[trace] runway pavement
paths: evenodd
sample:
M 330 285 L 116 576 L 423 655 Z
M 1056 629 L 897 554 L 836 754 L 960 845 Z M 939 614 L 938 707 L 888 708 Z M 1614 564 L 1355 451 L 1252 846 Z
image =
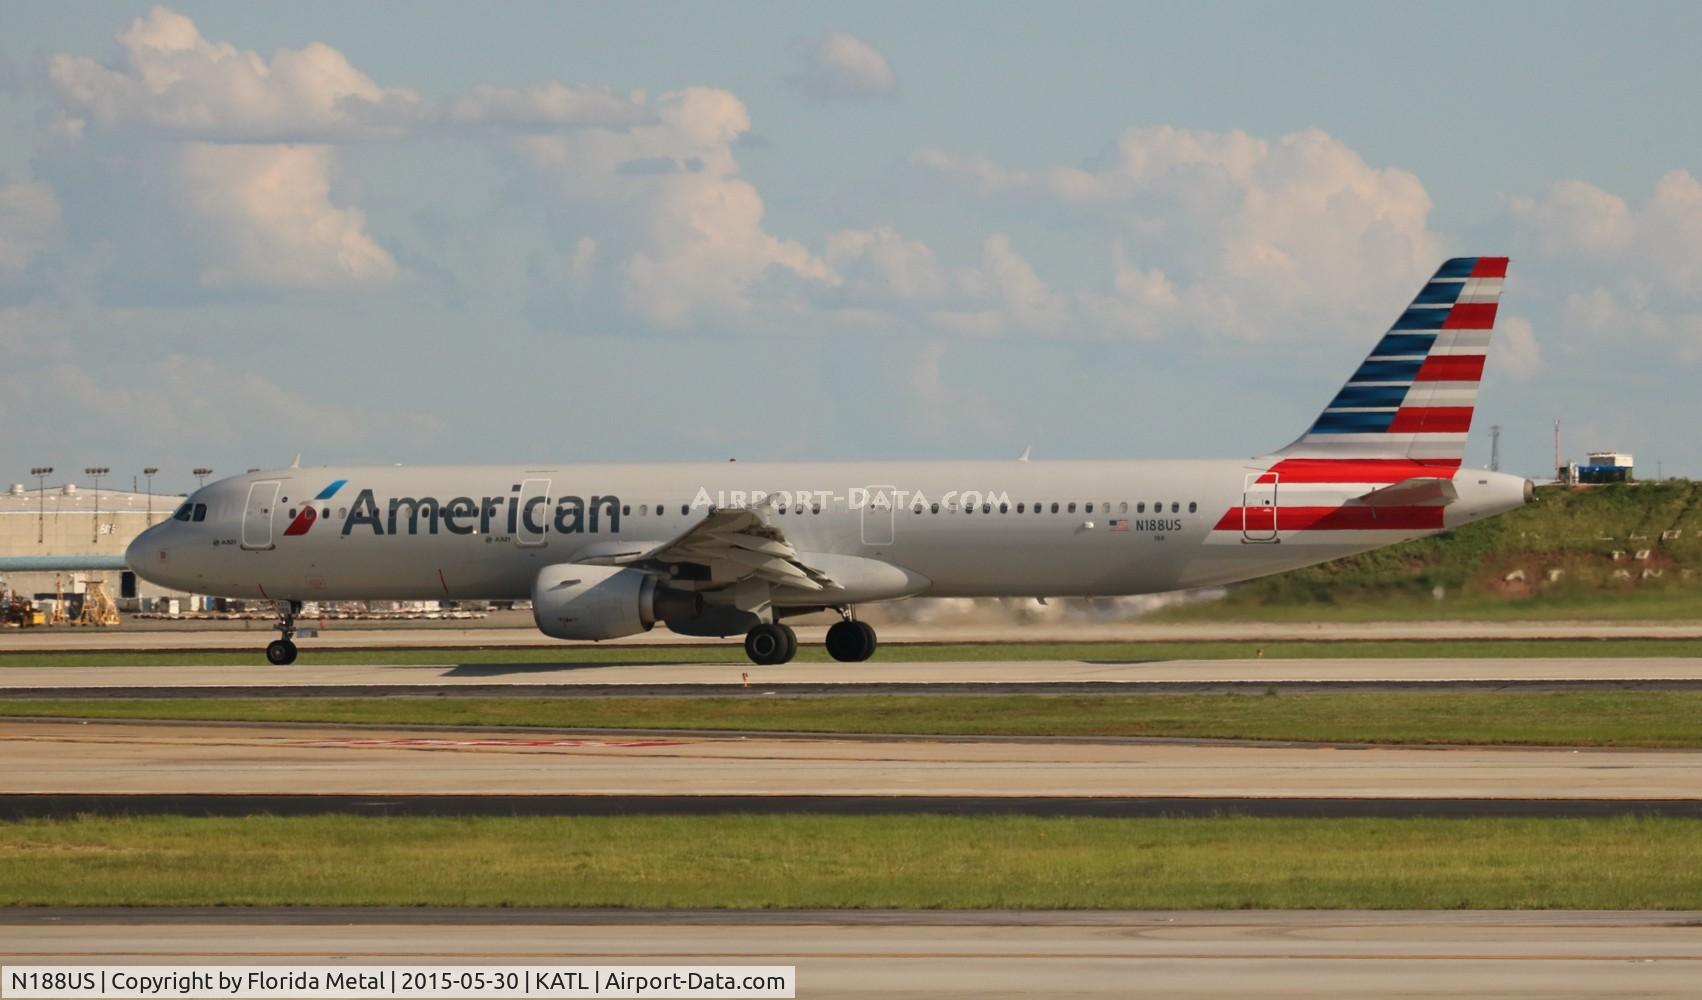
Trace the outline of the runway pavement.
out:
M 1702 967 L 1702 913 L 1386 912 L 982 912 L 978 913 L 852 912 L 741 913 L 624 911 L 232 910 L 212 911 L 0 911 L 0 961 L 11 964 L 314 963 L 318 962 L 511 965 L 620 963 L 672 965 L 757 964 L 797 965 L 799 997 L 1082 996 L 1493 997 L 1694 996 Z
M 715 693 L 749 688 L 807 693 L 902 691 L 1005 691 L 1182 690 L 1201 685 L 1214 689 L 1244 685 L 1308 685 L 1332 688 L 1399 685 L 1499 686 L 1509 684 L 1564 687 L 1568 685 L 1702 687 L 1702 657 L 1469 658 L 1154 660 L 1005 660 L 941 662 L 903 662 L 878 659 L 856 664 L 810 662 L 761 667 L 746 663 L 625 664 L 611 663 L 501 663 L 469 651 L 465 663 L 451 665 L 316 666 L 307 658 L 295 665 L 38 667 L 0 667 L 0 697 L 98 695 L 139 697 L 442 694 L 543 696 L 553 694 Z
M 1033 740 L 600 735 L 235 724 L 12 721 L 0 729 L 0 793 L 624 796 L 909 796 L 1095 798 L 1493 799 L 1638 801 L 1702 799 L 1702 751 L 1257 745 L 1205 741 Z
M 882 643 L 1087 642 L 1184 641 L 1381 640 L 1702 638 L 1702 621 L 1645 622 L 1482 622 L 1436 621 L 1319 623 L 1311 622 L 1117 623 L 984 621 L 973 623 L 881 623 L 878 627 Z M 0 631 L 0 651 L 214 649 L 258 650 L 275 634 L 269 620 L 206 622 L 165 628 L 69 629 L 33 629 Z M 327 622 L 316 639 L 303 640 L 303 648 L 465 647 L 470 646 L 562 646 L 562 642 L 540 634 L 522 614 L 516 624 L 466 626 L 460 623 L 399 623 L 377 628 L 361 622 Z M 737 645 L 738 638 L 693 638 L 660 627 L 641 634 L 608 641 L 603 645 Z M 797 625 L 801 643 L 821 644 L 825 625 Z M 302 619 L 303 628 L 319 628 L 317 621 Z M 514 623 L 517 615 L 499 620 Z

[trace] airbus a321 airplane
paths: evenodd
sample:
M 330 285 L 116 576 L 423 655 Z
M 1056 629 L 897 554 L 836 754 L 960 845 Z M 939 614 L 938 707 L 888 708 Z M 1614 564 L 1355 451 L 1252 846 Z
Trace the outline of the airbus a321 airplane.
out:
M 1034 597 L 1131 595 L 1230 583 L 1299 568 L 1450 529 L 1518 507 L 1533 498 L 1528 479 L 1460 467 L 1508 260 L 1482 256 L 1446 261 L 1303 435 L 1287 447 L 1259 457 L 1227 460 L 781 464 L 571 465 L 290 469 L 231 477 L 196 490 L 170 519 L 143 532 L 127 551 L 129 566 L 151 582 L 185 591 L 278 602 L 280 636 L 265 652 L 274 665 L 295 661 L 295 619 L 304 602 L 350 599 L 531 599 L 538 629 L 564 640 L 604 640 L 643 632 L 658 624 L 693 637 L 744 635 L 747 654 L 758 664 L 784 663 L 795 655 L 798 640 L 784 618 L 832 609 L 843 617 L 825 636 L 828 653 L 840 661 L 864 661 L 876 651 L 876 633 L 853 614 L 860 604 L 924 595 Z

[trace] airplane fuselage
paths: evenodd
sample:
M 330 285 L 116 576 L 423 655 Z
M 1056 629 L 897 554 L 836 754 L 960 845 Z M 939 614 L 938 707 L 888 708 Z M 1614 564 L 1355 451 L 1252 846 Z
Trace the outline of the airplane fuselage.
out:
M 136 540 L 131 565 L 152 580 L 198 593 L 289 601 L 356 599 L 521 599 L 528 596 L 542 567 L 655 546 L 681 535 L 714 509 L 747 508 L 781 531 L 796 551 L 812 557 L 855 557 L 906 571 L 848 596 L 857 601 L 910 596 L 1078 596 L 1138 594 L 1229 583 L 1309 565 L 1459 526 L 1525 502 L 1526 481 L 1504 474 L 1448 468 L 1460 499 L 1444 506 L 1356 508 L 1351 498 L 1415 473 L 1412 464 L 1357 472 L 1355 482 L 1320 482 L 1292 463 L 1269 459 L 1176 461 L 601 465 L 290 469 L 233 477 L 198 490 L 185 506 L 187 517 L 167 521 Z M 773 605 L 819 606 L 820 594 L 774 587 Z

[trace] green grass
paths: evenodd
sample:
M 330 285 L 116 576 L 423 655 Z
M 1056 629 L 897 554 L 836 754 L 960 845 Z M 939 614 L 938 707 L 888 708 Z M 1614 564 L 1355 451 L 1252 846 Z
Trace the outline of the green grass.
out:
M 1105 663 L 1244 658 L 1293 659 L 1470 658 L 1693 657 L 1702 656 L 1702 639 L 1617 639 L 1278 641 L 897 644 L 882 647 L 877 655 L 882 662 L 997 661 L 1072 660 Z M 632 664 L 742 664 L 760 679 L 763 668 L 751 666 L 737 641 L 726 645 L 588 647 L 584 646 L 337 649 L 302 644 L 300 666 L 361 665 L 470 666 L 512 664 L 546 664 L 587 667 Z M 212 650 L 20 652 L 0 654 L 0 667 L 201 666 L 245 666 L 259 671 L 280 670 L 261 665 L 259 645 L 252 649 Z M 799 648 L 798 662 L 830 664 L 837 679 L 856 673 L 859 665 L 834 663 L 821 648 L 812 645 Z M 287 679 L 287 667 L 276 675 Z
M 13 716 L 476 726 L 957 735 L 1175 737 L 1382 743 L 1506 744 L 1682 748 L 1702 746 L 1702 691 L 1649 691 L 1516 693 L 1456 691 L 1449 692 L 1317 693 L 1281 696 L 1130 694 L 1095 695 L 919 696 L 600 698 L 166 699 L 0 699 L 0 716 Z
M 1702 822 L 1632 817 L 1584 820 L 1301 820 L 1241 818 L 1128 820 L 1026 818 L 745 816 L 718 817 L 441 819 L 321 817 L 216 819 L 142 818 L 0 823 L 0 906 L 324 905 L 799 908 L 1177 908 L 1477 908 L 1702 909 Z

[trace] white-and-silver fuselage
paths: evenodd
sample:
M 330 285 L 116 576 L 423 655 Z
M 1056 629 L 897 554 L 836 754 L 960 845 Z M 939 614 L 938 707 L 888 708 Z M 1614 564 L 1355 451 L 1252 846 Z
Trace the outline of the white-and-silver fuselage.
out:
M 521 599 L 530 595 L 541 568 L 654 546 L 679 537 L 716 508 L 748 507 L 780 531 L 806 563 L 894 567 L 894 573 L 844 572 L 831 604 L 913 596 L 1106 596 L 1157 592 L 1234 582 L 1310 565 L 1459 526 L 1519 506 L 1529 498 L 1529 482 L 1515 476 L 1463 469 L 1451 474 L 1457 497 L 1444 505 L 1356 509 L 1355 499 L 1391 480 L 1317 483 L 1301 472 L 1291 481 L 1276 458 L 1250 460 L 775 464 L 752 463 L 291 469 L 232 477 L 195 491 L 179 516 L 141 534 L 129 551 L 131 566 L 150 580 L 197 593 L 291 601 L 355 599 Z M 774 586 L 771 601 L 777 607 L 823 605 L 824 594 Z

